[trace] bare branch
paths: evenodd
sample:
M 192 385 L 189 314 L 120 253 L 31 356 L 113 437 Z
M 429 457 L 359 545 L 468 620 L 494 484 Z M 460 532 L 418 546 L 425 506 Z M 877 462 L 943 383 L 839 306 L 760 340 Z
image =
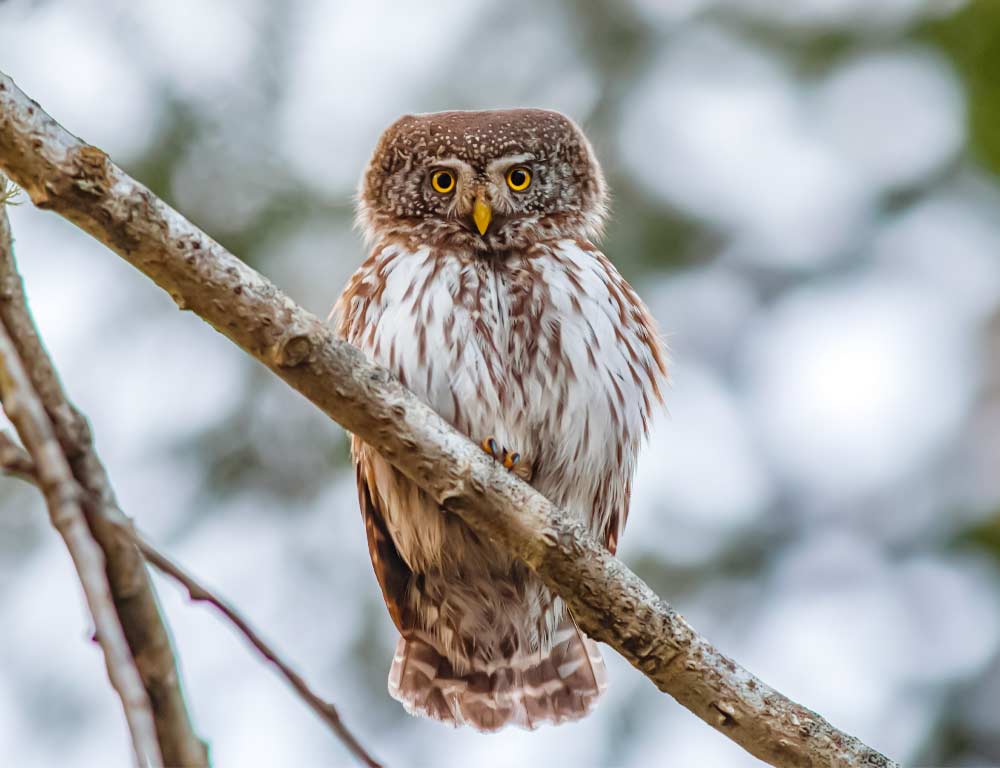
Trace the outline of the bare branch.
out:
M 335 706 L 315 693 L 301 676 L 291 668 L 233 607 L 206 588 L 178 565 L 161 553 L 136 531 L 137 542 L 146 560 L 158 570 L 180 583 L 187 591 L 191 600 L 205 602 L 215 607 L 249 642 L 255 649 L 277 668 L 281 675 L 316 714 L 334 731 L 350 752 L 369 768 L 381 768 L 380 764 L 364 748 L 357 739 L 344 725 Z
M 52 425 L 57 439 L 78 483 L 87 491 L 82 500 L 87 522 L 104 555 L 105 567 L 118 616 L 153 709 L 161 754 L 167 766 L 208 766 L 207 749 L 194 732 L 180 686 L 180 678 L 167 631 L 142 558 L 130 536 L 123 533 L 123 524 L 132 524 L 119 509 L 107 474 L 93 447 L 90 430 L 86 420 L 68 400 L 55 369 L 43 345 L 28 308 L 21 277 L 17 270 L 9 221 L 4 207 L 0 204 L 0 321 L 7 329 Z M 8 438 L 2 450 L 9 451 L 11 442 Z
M 215 607 L 258 652 L 274 665 L 295 691 L 338 736 L 350 752 L 369 768 L 381 768 L 381 764 L 370 755 L 343 723 L 335 705 L 316 694 L 307 683 L 249 624 L 245 618 L 225 600 L 219 597 L 165 555 L 160 552 L 141 534 L 131 524 L 126 529 L 134 538 L 145 559 L 159 571 L 178 582 L 187 592 L 191 600 L 205 602 Z M 0 431 L 0 471 L 38 486 L 39 482 L 35 465 L 30 455 L 7 434 Z
M 118 619 L 105 573 L 103 553 L 92 537 L 80 503 L 81 491 L 53 431 L 51 423 L 30 381 L 6 328 L 0 323 L 0 395 L 4 408 L 33 458 L 38 484 L 45 497 L 53 525 L 63 538 L 78 573 L 96 629 L 96 637 L 103 650 L 109 677 L 121 700 L 130 731 L 138 765 L 163 766 L 150 702 Z
M 113 164 L 103 152 L 69 134 L 4 76 L 0 74 L 0 164 L 39 207 L 54 210 L 100 240 L 168 292 L 181 308 L 192 310 L 317 405 L 323 412 L 363 439 L 449 511 L 529 565 L 569 604 L 573 615 L 587 634 L 612 646 L 657 685 L 706 722 L 757 757 L 777 766 L 888 766 L 894 763 L 810 710 L 788 699 L 719 652 L 630 570 L 591 538 L 583 526 L 502 468 L 359 351 L 335 339 L 327 327 Z

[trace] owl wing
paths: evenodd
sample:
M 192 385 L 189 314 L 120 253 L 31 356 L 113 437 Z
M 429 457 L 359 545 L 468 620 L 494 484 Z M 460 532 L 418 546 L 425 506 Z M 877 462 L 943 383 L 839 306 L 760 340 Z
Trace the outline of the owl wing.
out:
M 352 455 L 355 465 L 359 502 L 365 526 L 371 562 L 391 618 L 399 631 L 405 635 L 408 628 L 412 627 L 412 616 L 406 600 L 414 574 L 401 555 L 390 533 L 386 517 L 385 501 L 379 493 L 375 477 L 375 456 L 372 450 L 356 437 L 352 437 Z M 372 301 L 372 296 L 377 293 L 375 286 L 379 284 L 379 251 L 375 250 L 354 274 L 332 310 L 328 319 L 332 324 L 338 337 L 369 352 L 372 333 L 377 326 L 378 303 Z
M 402 635 L 413 625 L 405 599 L 414 574 L 398 552 L 389 531 L 382 507 L 382 501 L 377 491 L 373 475 L 373 468 L 369 459 L 371 450 L 355 441 L 356 473 L 360 507 L 365 526 L 371 562 L 392 620 Z
M 593 245 L 580 241 L 564 241 L 551 254 L 550 268 L 545 271 L 554 307 L 568 319 L 557 346 L 575 376 L 576 386 L 586 389 L 588 403 L 605 402 L 602 412 L 608 418 L 599 426 L 605 436 L 606 453 L 590 454 L 591 466 L 596 466 L 598 482 L 592 508 L 592 526 L 610 552 L 615 553 L 628 517 L 633 472 L 640 443 L 647 436 L 654 410 L 663 406 L 662 388 L 667 382 L 666 350 L 652 314 L 610 260 Z M 584 430 L 581 440 L 588 444 L 590 431 Z

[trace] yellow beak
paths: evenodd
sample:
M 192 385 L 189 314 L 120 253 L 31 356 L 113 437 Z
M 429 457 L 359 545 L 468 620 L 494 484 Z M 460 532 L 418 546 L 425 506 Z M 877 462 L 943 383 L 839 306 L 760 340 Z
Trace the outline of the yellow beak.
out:
M 484 235 L 488 229 L 492 216 L 492 212 L 490 206 L 486 203 L 484 193 L 480 192 L 476 198 L 473 209 L 473 219 L 480 234 Z

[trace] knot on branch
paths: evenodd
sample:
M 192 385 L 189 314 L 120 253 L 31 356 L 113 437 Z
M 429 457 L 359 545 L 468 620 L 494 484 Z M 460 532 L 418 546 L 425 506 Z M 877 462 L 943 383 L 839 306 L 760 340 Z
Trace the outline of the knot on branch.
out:
M 272 359 L 274 364 L 279 367 L 286 368 L 295 367 L 307 362 L 311 361 L 316 344 L 308 333 L 300 333 L 290 332 L 277 342 L 272 351 Z
M 59 199 L 81 195 L 87 198 L 100 198 L 106 196 L 112 188 L 110 158 L 101 150 L 88 144 L 82 144 L 69 150 L 68 157 L 68 168 L 60 168 L 61 173 L 40 178 L 34 183 L 28 183 L 32 180 L 16 179 L 28 192 L 35 205 L 43 209 L 55 208 Z
M 84 144 L 77 149 L 73 161 L 75 167 L 74 182 L 77 189 L 94 196 L 103 196 L 111 187 L 109 172 L 110 161 L 106 153 L 96 147 Z
M 717 727 L 724 728 L 732 726 L 737 724 L 736 710 L 732 703 L 725 701 L 717 701 L 712 703 L 712 707 L 717 711 L 716 723 Z

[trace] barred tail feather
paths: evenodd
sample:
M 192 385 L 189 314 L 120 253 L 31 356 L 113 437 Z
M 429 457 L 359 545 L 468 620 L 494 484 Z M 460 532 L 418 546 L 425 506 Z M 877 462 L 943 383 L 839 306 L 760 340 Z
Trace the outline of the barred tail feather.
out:
M 550 652 L 546 657 L 518 655 L 501 663 L 491 665 L 491 670 L 472 668 L 460 674 L 455 673 L 451 663 L 426 640 L 413 637 L 399 640 L 389 676 L 389 692 L 410 714 L 424 716 L 456 726 L 469 725 L 481 731 L 496 731 L 510 724 L 531 730 L 543 723 L 559 723 L 581 718 L 591 711 L 606 686 L 605 666 L 596 643 L 585 637 L 568 617 L 553 636 Z

